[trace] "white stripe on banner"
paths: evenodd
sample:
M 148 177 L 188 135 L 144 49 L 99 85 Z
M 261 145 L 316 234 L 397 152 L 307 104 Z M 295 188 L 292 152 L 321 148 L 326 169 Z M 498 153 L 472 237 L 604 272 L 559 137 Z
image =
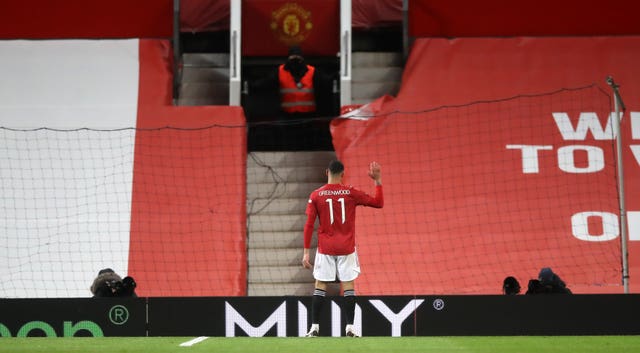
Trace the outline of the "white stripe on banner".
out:
M 39 128 L 44 127 L 66 129 L 85 128 L 118 128 L 135 126 L 137 115 L 139 64 L 138 59 L 139 41 L 135 39 L 127 40 L 50 40 L 34 41 L 28 40 L 0 41 L 0 76 L 2 80 L 0 87 L 0 126 L 16 128 Z

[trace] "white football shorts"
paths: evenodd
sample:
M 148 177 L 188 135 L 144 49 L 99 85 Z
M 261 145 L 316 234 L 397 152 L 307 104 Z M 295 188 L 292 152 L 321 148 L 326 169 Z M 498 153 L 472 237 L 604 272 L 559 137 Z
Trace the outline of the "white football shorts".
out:
M 313 274 L 314 278 L 317 280 L 325 282 L 332 282 L 337 279 L 341 281 L 351 281 L 356 279 L 360 273 L 360 267 L 356 250 L 352 253 L 347 255 L 327 255 L 316 252 Z

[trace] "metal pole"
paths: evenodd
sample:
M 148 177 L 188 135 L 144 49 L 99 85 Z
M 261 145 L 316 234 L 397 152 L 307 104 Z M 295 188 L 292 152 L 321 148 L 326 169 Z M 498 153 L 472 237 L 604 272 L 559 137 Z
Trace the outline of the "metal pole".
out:
M 174 0 L 173 3 L 173 72 L 173 101 L 174 105 L 178 105 L 179 93 L 179 88 L 181 77 L 181 59 L 182 51 L 181 53 L 180 32 L 180 0 Z
M 229 105 L 234 106 L 242 106 L 242 85 L 241 81 L 242 77 L 241 66 L 241 40 L 242 2 L 241 0 L 230 0 L 230 46 L 229 51 L 230 55 L 229 70 Z
M 351 104 L 352 102 L 351 90 L 352 70 L 352 0 L 340 0 L 340 71 L 340 107 Z
M 410 47 L 409 38 L 409 18 L 408 14 L 409 8 L 409 0 L 403 0 L 402 8 L 403 16 L 403 22 L 402 28 L 403 38 L 403 61 L 406 62 L 409 54 L 409 45 Z
M 622 118 L 622 113 L 626 109 L 620 95 L 618 90 L 619 86 L 614 81 L 610 75 L 606 80 L 607 84 L 612 88 L 614 95 L 615 118 L 614 121 L 614 130 L 616 137 L 616 148 L 618 183 L 621 241 L 622 263 L 622 278 L 624 293 L 629 293 L 629 279 L 628 258 L 627 241 L 628 237 L 627 226 L 627 219 L 625 201 L 624 176 L 624 171 L 622 151 L 622 134 L 620 126 L 620 122 Z

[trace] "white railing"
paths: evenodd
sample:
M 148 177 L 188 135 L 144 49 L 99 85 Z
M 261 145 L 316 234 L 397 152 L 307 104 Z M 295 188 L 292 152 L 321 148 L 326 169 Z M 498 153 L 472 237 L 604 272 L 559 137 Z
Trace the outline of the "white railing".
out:
M 351 73 L 352 63 L 351 51 L 352 45 L 352 4 L 351 0 L 341 0 L 340 3 L 340 106 L 350 105 L 352 100 L 351 89 L 352 71 Z
M 241 106 L 241 60 L 242 56 L 241 49 L 241 0 L 230 0 L 230 40 L 229 83 L 229 105 L 234 106 Z

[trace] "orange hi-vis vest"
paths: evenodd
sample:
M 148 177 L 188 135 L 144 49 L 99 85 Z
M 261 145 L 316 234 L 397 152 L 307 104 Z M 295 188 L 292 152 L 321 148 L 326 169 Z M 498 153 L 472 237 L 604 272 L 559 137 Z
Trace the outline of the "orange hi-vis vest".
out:
M 288 113 L 300 113 L 313 112 L 316 110 L 315 99 L 313 84 L 313 77 L 315 69 L 313 66 L 307 65 L 308 70 L 297 85 L 291 73 L 285 70 L 284 64 L 279 66 L 280 97 L 281 95 L 281 109 Z

